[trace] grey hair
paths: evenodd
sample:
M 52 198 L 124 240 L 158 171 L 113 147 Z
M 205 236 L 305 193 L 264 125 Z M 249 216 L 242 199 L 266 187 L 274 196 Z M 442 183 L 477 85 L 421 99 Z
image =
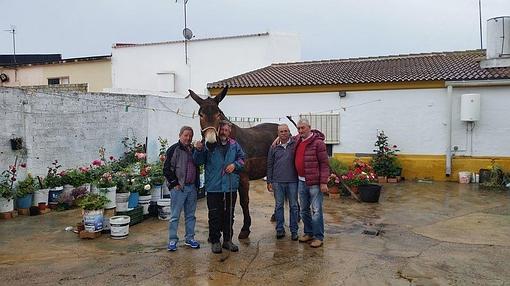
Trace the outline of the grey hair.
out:
M 298 122 L 297 121 L 297 125 L 304 124 L 310 127 L 311 127 L 309 120 L 305 118 L 300 118 Z
M 220 127 L 227 125 L 231 130 L 232 128 L 232 123 L 227 120 L 221 120 L 220 123 Z
M 184 131 L 188 130 L 191 131 L 192 135 L 194 133 L 192 128 L 189 126 L 182 126 L 180 130 L 179 135 L 180 137 L 184 132 Z

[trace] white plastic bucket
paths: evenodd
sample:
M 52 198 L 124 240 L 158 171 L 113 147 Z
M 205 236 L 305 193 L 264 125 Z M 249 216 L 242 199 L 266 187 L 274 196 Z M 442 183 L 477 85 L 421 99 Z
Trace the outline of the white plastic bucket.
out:
M 10 212 L 13 211 L 14 207 L 14 199 L 8 199 L 1 197 L 0 198 L 0 213 Z
M 154 185 L 151 189 L 151 201 L 156 202 L 160 199 L 162 198 L 162 185 Z
M 139 196 L 139 200 L 138 205 L 143 207 L 143 214 L 145 215 L 149 214 L 149 211 L 148 211 L 151 199 L 151 195 L 147 195 L 143 196 Z
M 459 175 L 459 183 L 463 184 L 467 184 L 470 183 L 471 177 L 471 172 L 463 171 L 462 171 L 458 173 Z
M 103 216 L 104 210 L 102 209 L 100 210 L 84 210 L 83 220 L 84 222 L 85 231 L 90 232 L 97 232 L 102 231 L 103 227 Z
M 38 206 L 39 203 L 45 203 L 47 206 L 48 202 L 49 189 L 40 189 L 34 192 L 33 202 L 32 205 L 34 206 Z
M 105 209 L 111 209 L 116 207 L 116 199 L 117 201 L 116 194 L 116 186 L 113 187 L 105 188 L 106 192 L 105 194 L 108 199 L 109 199 L 109 203 L 105 206 Z
M 130 194 L 131 193 L 116 193 L 115 197 L 116 205 L 116 211 L 119 212 L 123 212 L 128 211 L 128 201 Z
M 114 239 L 126 239 L 129 233 L 129 229 L 130 217 L 128 216 L 114 216 L 109 219 L 110 224 L 110 228 L 111 238 Z
M 159 199 L 157 203 L 158 207 L 158 218 L 161 220 L 170 220 L 171 214 L 171 200 L 169 199 Z

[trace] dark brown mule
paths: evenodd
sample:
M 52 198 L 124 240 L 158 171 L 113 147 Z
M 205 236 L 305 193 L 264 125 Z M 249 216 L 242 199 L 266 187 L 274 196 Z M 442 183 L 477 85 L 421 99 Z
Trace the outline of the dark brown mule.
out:
M 233 124 L 231 137 L 237 140 L 245 152 L 246 157 L 244 170 L 240 175 L 239 196 L 244 218 L 243 226 L 239 235 L 239 239 L 244 239 L 248 237 L 250 233 L 251 219 L 249 209 L 249 180 L 260 179 L 266 176 L 267 166 L 267 157 L 268 151 L 273 141 L 277 136 L 278 125 L 271 123 L 263 123 L 250 128 L 241 128 Z M 206 142 L 213 143 L 217 141 L 217 137 L 219 126 L 221 120 L 227 120 L 224 114 L 218 106 L 227 93 L 228 87 L 225 87 L 216 97 L 204 99 L 201 98 L 191 90 L 189 90 L 191 96 L 200 106 L 199 112 L 202 135 Z

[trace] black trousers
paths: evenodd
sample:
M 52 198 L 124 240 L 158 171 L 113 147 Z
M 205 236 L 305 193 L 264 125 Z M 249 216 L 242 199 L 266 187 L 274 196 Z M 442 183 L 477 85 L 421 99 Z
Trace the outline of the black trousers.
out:
M 221 232 L 223 232 L 223 241 L 231 241 L 233 233 L 234 212 L 237 196 L 237 192 L 229 192 L 225 193 L 221 192 L 216 193 L 214 192 L 208 192 L 207 195 L 208 217 L 209 229 L 209 241 L 212 243 L 220 242 Z

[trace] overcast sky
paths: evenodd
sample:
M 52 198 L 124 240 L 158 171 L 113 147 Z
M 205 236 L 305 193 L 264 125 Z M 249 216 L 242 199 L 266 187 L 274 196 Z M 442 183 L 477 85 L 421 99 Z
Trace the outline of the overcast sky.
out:
M 303 60 L 309 60 L 400 54 L 422 52 L 480 49 L 478 7 L 478 0 L 318 0 L 314 1 L 290 0 L 188 0 L 188 27 L 192 29 L 197 38 L 256 33 L 269 31 L 299 33 L 301 40 Z M 0 54 L 12 54 L 12 36 L 6 30 L 12 25 L 16 26 L 16 53 L 60 53 L 65 57 L 75 57 L 110 54 L 112 44 L 116 42 L 142 43 L 182 39 L 183 19 L 183 0 L 118 0 L 0 0 Z M 482 13 L 485 48 L 485 22 L 488 18 L 510 15 L 510 0 L 482 0 Z

